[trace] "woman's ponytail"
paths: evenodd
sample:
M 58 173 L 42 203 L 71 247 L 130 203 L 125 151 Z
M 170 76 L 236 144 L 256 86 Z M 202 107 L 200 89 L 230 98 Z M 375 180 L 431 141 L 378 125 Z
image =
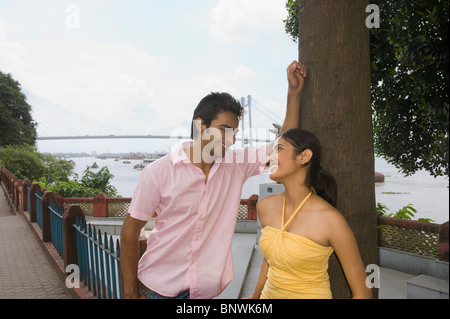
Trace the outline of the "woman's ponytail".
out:
M 317 194 L 328 202 L 333 206 L 336 207 L 337 201 L 338 190 L 336 181 L 332 175 L 328 172 L 324 170 L 320 170 L 315 177 L 316 178 L 311 179 L 311 185 L 314 189 Z

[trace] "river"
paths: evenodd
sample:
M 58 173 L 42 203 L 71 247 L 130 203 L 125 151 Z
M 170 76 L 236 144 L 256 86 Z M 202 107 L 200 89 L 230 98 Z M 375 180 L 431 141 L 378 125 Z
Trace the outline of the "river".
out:
M 441 224 L 449 220 L 449 199 L 448 180 L 443 177 L 434 178 L 426 172 L 422 171 L 418 172 L 411 176 L 405 177 L 392 165 L 380 158 L 376 158 L 375 163 L 375 170 L 385 175 L 385 183 L 376 183 L 375 189 L 376 195 L 376 202 L 382 203 L 389 209 L 388 213 L 394 213 L 398 210 L 411 203 L 417 211 L 415 218 L 431 218 L 437 223 Z M 91 157 L 71 158 L 76 164 L 74 172 L 79 174 L 80 179 L 85 168 L 92 165 L 95 161 L 100 168 L 107 165 L 109 170 L 114 176 L 112 183 L 117 189 L 119 194 L 124 197 L 130 197 L 132 196 L 141 172 L 141 170 L 134 169 L 135 164 L 141 163 L 141 160 L 131 160 L 129 164 L 123 163 L 123 160 L 117 161 L 111 158 L 103 159 Z M 244 185 L 242 192 L 242 198 L 247 198 L 254 194 L 259 194 L 259 184 L 271 182 L 267 174 L 251 177 Z

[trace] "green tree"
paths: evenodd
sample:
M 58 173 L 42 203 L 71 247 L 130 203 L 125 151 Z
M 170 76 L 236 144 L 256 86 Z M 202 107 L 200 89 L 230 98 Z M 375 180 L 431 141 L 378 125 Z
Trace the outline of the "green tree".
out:
M 110 184 L 110 180 L 114 178 L 114 175 L 110 173 L 108 167 L 106 166 L 103 167 L 96 173 L 90 170 L 89 165 L 85 170 L 83 176 L 81 180 L 82 185 L 89 188 L 99 189 L 106 194 L 111 197 L 117 196 L 117 191 L 114 186 Z
M 73 165 L 67 161 L 64 160 L 50 154 L 42 154 L 37 151 L 36 147 L 25 144 L 21 145 L 10 145 L 1 149 L 1 164 L 10 171 L 17 177 L 22 180 L 26 178 L 30 179 L 32 181 L 44 180 L 48 185 L 57 181 L 69 181 L 69 177 L 72 173 Z
M 53 183 L 57 181 L 69 181 L 69 177 L 72 173 L 73 169 L 73 164 L 65 160 L 51 154 L 39 153 L 39 158 L 43 167 L 42 176 L 46 179 L 48 183 Z
M 44 168 L 43 164 L 41 163 L 39 155 L 35 147 L 25 144 L 21 145 L 11 145 L 1 148 L 1 164 L 10 171 L 18 178 L 22 180 L 26 178 L 30 179 L 31 181 L 35 181 L 41 178 Z
M 45 188 L 50 191 L 58 194 L 64 197 L 69 198 L 87 198 L 94 197 L 102 191 L 98 189 L 89 188 L 85 187 L 75 179 L 76 180 L 62 181 L 58 181 L 49 186 L 44 179 L 39 182 L 40 186 L 41 184 L 41 188 Z
M 297 0 L 287 0 L 286 3 L 286 8 L 288 12 L 288 14 L 287 18 L 283 21 L 285 24 L 285 30 L 287 34 L 291 36 L 292 40 L 297 43 L 298 35 L 298 10 L 299 6 Z
M 0 146 L 28 144 L 33 145 L 35 144 L 36 136 L 36 125 L 31 116 L 31 106 L 26 102 L 26 97 L 21 91 L 20 84 L 12 78 L 10 74 L 5 74 L 0 71 Z
M 372 1 L 378 4 L 382 15 L 382 22 L 379 29 L 371 29 L 371 86 L 376 152 L 389 162 L 396 165 L 405 175 L 409 175 L 424 168 L 434 176 L 449 175 L 449 99 L 448 95 L 449 83 L 449 39 L 448 35 L 449 19 L 449 0 L 439 0 L 416 1 L 409 6 L 403 1 Z
M 380 28 L 372 28 L 370 36 L 371 46 L 370 50 L 371 62 L 371 91 L 375 149 L 376 153 L 398 168 L 404 175 L 410 175 L 419 170 L 424 169 L 434 176 L 449 175 L 449 99 L 448 95 L 449 83 L 449 0 L 410 1 L 390 0 L 372 0 L 371 3 L 378 5 L 380 10 Z M 287 0 L 286 5 L 288 13 L 285 23 L 286 32 L 296 41 L 302 34 L 302 30 L 298 30 L 298 10 L 303 11 L 302 1 L 299 8 L 297 0 Z
M 91 171 L 87 165 L 80 182 L 76 174 L 73 180 L 65 181 L 58 181 L 50 185 L 46 185 L 44 180 L 42 185 L 51 191 L 59 194 L 64 197 L 94 197 L 99 193 L 104 193 L 110 197 L 114 197 L 118 196 L 116 188 L 110 184 L 110 180 L 114 177 L 106 166 L 101 168 L 97 173 Z
M 412 204 L 407 204 L 409 205 L 404 206 L 395 213 L 386 213 L 389 209 L 384 205 L 380 203 L 377 203 L 376 210 L 378 215 L 391 217 L 399 219 L 413 220 L 413 219 L 417 213 L 417 211 L 413 206 Z M 436 222 L 432 219 L 428 218 L 418 218 L 417 220 L 419 221 L 431 223 L 429 222 Z M 383 224 L 377 227 L 382 229 Z

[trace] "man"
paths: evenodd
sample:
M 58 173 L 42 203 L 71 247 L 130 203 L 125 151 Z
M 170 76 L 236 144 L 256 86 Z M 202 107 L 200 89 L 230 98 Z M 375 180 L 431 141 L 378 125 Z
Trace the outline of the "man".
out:
M 191 132 L 192 142 L 186 142 L 176 151 L 154 162 L 143 170 L 137 186 L 127 215 L 124 221 L 121 236 L 121 266 L 125 298 L 152 298 L 156 299 L 173 298 L 212 298 L 220 294 L 234 278 L 231 246 L 241 194 L 242 187 L 246 179 L 263 171 L 270 155 L 271 144 L 234 150 L 228 148 L 235 143 L 235 136 L 243 110 L 239 102 L 226 93 L 212 93 L 201 100 L 194 112 Z M 300 95 L 307 72 L 304 66 L 294 60 L 287 68 L 288 90 L 286 115 L 281 131 L 298 126 L 300 110 Z M 139 239 L 140 231 L 156 211 L 155 226 L 148 239 L 146 251 L 139 260 Z

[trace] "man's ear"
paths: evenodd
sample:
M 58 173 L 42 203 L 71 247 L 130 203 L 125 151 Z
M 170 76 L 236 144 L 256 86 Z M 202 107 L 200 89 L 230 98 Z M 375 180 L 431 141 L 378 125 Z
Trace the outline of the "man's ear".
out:
M 297 156 L 297 160 L 296 161 L 298 165 L 303 166 L 309 164 L 310 161 L 313 155 L 313 152 L 309 149 L 307 149 L 302 152 L 302 153 Z

